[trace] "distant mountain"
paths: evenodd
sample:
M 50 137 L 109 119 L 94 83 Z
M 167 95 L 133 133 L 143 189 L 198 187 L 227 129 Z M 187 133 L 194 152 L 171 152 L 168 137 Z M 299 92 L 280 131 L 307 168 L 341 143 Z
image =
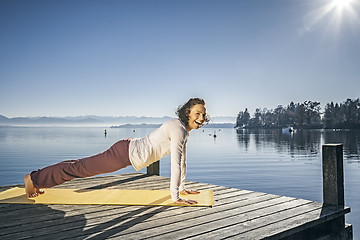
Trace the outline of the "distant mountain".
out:
M 2 115 L 0 115 L 0 120 L 7 120 L 8 118 Z
M 111 126 L 111 128 L 157 128 L 161 126 L 161 124 L 123 124 L 125 125 Z M 210 123 L 205 125 L 204 124 L 203 128 L 234 128 L 235 126 L 235 124 L 233 123 Z
M 6 117 L 2 115 L 0 115 L 0 125 L 3 124 L 1 125 L 8 124 L 9 119 Z
M 202 126 L 205 128 L 234 128 L 235 126 L 235 124 L 233 123 L 210 123 L 207 125 Z
M 228 116 L 219 116 L 215 117 L 210 117 L 211 119 L 211 123 L 235 123 L 236 121 L 236 117 Z
M 95 124 L 99 124 L 104 123 L 98 120 L 90 118 L 88 118 L 73 120 L 65 118 L 55 117 L 22 117 L 8 118 L 2 115 L 0 115 L 0 125 L 70 125 Z
M 143 117 L 129 116 L 121 116 L 117 117 L 105 116 L 98 116 L 90 115 L 92 116 L 87 116 L 99 121 L 107 123 L 118 124 L 144 124 L 142 123 L 151 124 L 161 124 L 173 118 L 167 116 L 163 117 L 149 117 L 141 116 Z
M 111 126 L 111 128 L 157 128 L 161 126 L 161 124 L 125 124 L 123 125 L 115 126 Z
M 133 124 L 137 125 L 142 124 L 150 124 L 158 125 L 166 122 L 172 118 L 167 116 L 163 117 L 149 117 L 121 116 L 117 117 L 105 116 L 100 116 L 90 115 L 86 116 L 66 117 L 23 117 L 7 118 L 6 116 L 0 115 L 0 125 L 35 125 L 40 126 L 44 125 L 46 126 L 69 125 L 89 125 L 96 126 L 94 125 L 103 126 L 114 125 L 119 126 L 129 124 Z M 231 124 L 235 123 L 235 117 L 227 117 L 221 116 L 211 118 L 211 125 L 216 124 Z

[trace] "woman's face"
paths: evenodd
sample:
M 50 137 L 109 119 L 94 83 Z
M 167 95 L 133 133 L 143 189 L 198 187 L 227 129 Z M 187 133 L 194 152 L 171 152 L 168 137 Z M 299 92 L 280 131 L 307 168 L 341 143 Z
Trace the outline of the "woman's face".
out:
M 206 109 L 204 105 L 200 104 L 195 104 L 197 105 L 192 106 L 188 115 L 188 123 L 187 130 L 190 131 L 193 129 L 197 129 L 201 127 L 204 122 L 206 114 Z

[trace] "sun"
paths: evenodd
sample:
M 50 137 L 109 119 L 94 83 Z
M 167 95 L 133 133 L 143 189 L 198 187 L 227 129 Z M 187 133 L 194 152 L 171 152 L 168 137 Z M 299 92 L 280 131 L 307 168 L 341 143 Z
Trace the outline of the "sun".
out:
M 332 0 L 332 6 L 338 8 L 338 9 L 342 9 L 350 6 L 352 1 L 353 0 Z
M 335 36 L 339 36 L 341 30 L 345 29 L 349 26 L 355 29 L 359 29 L 357 25 L 360 19 L 359 11 L 358 11 L 360 4 L 360 0 L 323 0 L 324 4 L 317 5 L 314 9 L 309 12 L 304 19 L 304 23 L 302 27 L 298 31 L 298 35 L 302 37 L 305 34 L 312 32 L 315 29 L 320 29 L 319 26 L 323 28 L 325 32 L 333 34 Z

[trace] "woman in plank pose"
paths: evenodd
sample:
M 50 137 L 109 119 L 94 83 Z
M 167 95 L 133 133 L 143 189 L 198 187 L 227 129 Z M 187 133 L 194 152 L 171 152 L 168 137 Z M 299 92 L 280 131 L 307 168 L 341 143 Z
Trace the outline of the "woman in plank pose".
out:
M 205 123 L 209 121 L 205 106 L 205 101 L 200 98 L 190 98 L 184 105 L 180 106 L 177 110 L 178 119 L 174 119 L 170 120 L 144 138 L 138 138 L 121 140 L 117 142 L 104 152 L 93 156 L 77 160 L 64 161 L 32 172 L 24 177 L 26 195 L 31 199 L 45 193 L 41 188 L 49 188 L 58 185 L 75 178 L 83 178 L 105 173 L 113 172 L 131 165 L 137 170 L 139 170 L 159 160 L 165 156 L 171 153 L 171 174 L 170 187 L 171 197 L 174 203 L 191 205 L 197 203 L 197 201 L 180 198 L 180 194 L 197 194 L 200 192 L 191 190 L 185 189 L 186 163 L 186 147 L 187 139 L 191 130 L 200 128 Z

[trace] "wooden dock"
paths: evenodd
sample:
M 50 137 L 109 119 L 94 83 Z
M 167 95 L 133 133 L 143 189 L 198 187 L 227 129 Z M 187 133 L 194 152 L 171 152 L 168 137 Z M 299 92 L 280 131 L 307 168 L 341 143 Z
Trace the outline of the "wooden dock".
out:
M 324 168 L 324 203 L 289 197 L 232 188 L 210 184 L 186 181 L 187 188 L 201 190 L 212 189 L 214 193 L 215 205 L 211 207 L 154 206 L 74 205 L 7 204 L 0 204 L 0 239 L 27 239 L 31 238 L 44 239 L 165 239 L 289 239 L 316 239 L 321 240 L 352 239 L 352 225 L 345 224 L 344 215 L 350 212 L 350 208 L 343 206 L 342 168 L 332 162 L 341 163 L 342 159 L 341 153 L 338 147 L 330 146 L 330 151 L 324 148 L 325 164 L 329 166 Z M 169 178 L 149 174 L 158 174 L 158 167 L 151 166 L 148 170 L 148 174 L 131 174 L 115 175 L 73 180 L 57 187 L 62 188 L 93 189 L 113 188 L 124 189 L 169 189 Z M 15 186 L 22 187 L 24 185 L 0 186 L 0 192 Z M 335 179 L 339 184 L 325 184 Z
M 335 226 L 336 219 L 340 218 L 351 210 L 347 207 L 342 207 L 330 205 L 325 206 L 321 203 L 288 197 L 237 189 L 220 186 L 194 182 L 187 182 L 188 187 L 194 189 L 213 189 L 214 193 L 215 203 L 214 207 L 179 207 L 149 206 L 55 205 L 0 204 L 0 239 L 26 239 L 30 238 L 51 239 L 190 239 L 221 239 L 225 238 L 242 239 L 317 239 L 323 236 L 333 236 L 327 239 L 347 239 L 351 225 L 340 231 Z M 151 176 L 144 174 L 125 174 L 74 180 L 57 187 L 66 188 L 97 189 L 106 188 L 141 189 L 169 189 L 169 179 L 161 176 Z M 13 186 L 0 187 L 2 192 Z

